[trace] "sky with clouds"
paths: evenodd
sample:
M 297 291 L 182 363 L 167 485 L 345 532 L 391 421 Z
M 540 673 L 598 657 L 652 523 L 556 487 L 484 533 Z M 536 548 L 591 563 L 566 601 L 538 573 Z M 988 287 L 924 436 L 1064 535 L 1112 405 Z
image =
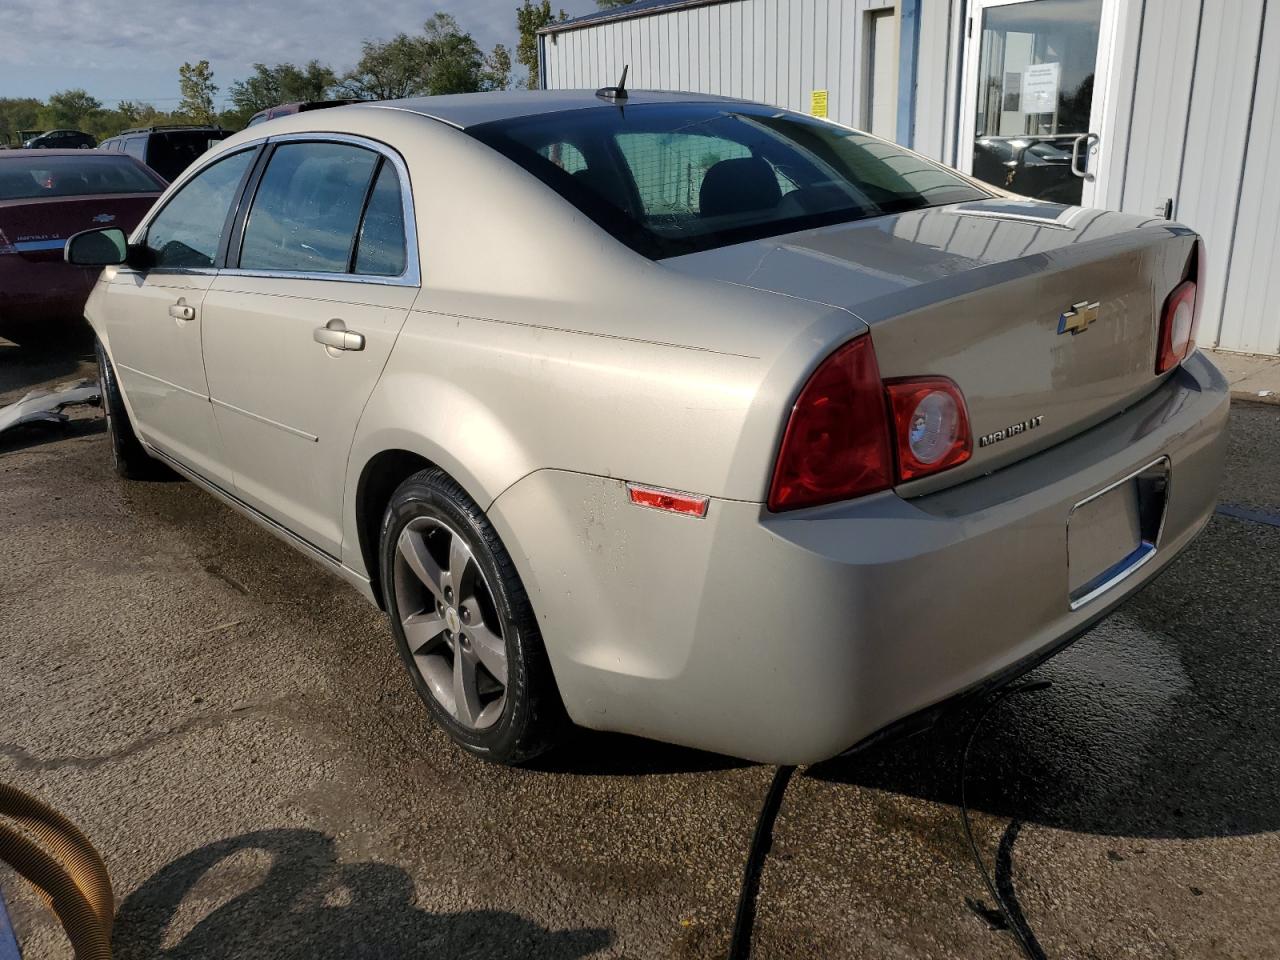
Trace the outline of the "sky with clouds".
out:
M 248 74 L 253 63 L 304 62 L 316 57 L 341 72 L 355 63 L 363 39 L 384 39 L 402 31 L 413 32 L 435 11 L 450 12 L 486 51 L 499 41 L 513 48 L 516 41 L 515 0 L 170 0 L 0 0 L 0 96 L 46 96 L 57 90 L 81 86 L 110 106 L 120 99 L 145 100 L 165 110 L 178 102 L 177 68 L 183 61 L 207 59 L 211 61 L 221 107 L 231 82 Z M 575 16 L 596 10 L 595 0 L 561 0 L 553 5 Z

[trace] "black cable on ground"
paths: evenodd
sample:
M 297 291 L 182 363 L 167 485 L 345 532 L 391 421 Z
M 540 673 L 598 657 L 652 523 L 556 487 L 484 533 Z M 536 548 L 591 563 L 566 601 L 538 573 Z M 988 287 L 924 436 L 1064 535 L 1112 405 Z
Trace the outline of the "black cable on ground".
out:
M 966 777 L 968 761 L 971 749 L 984 722 L 992 711 L 1007 699 L 1015 695 L 1043 690 L 1051 686 L 1051 681 L 1036 681 L 1002 689 L 987 704 L 972 726 L 962 754 L 959 775 L 960 810 L 965 835 L 976 866 L 984 884 L 1006 925 L 1027 960 L 1047 960 L 1046 955 L 1019 912 L 1015 915 L 998 889 L 989 872 L 974 839 L 966 793 Z
M 728 960 L 749 960 L 759 887 L 764 862 L 772 845 L 774 824 L 787 786 L 796 768 L 792 766 L 778 766 L 757 821 L 745 869 L 736 912 Z

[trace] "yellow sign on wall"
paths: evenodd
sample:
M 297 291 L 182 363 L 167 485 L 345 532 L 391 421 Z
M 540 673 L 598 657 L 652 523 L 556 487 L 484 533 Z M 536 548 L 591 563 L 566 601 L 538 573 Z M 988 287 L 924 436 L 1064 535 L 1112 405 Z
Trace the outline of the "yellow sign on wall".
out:
M 811 107 L 810 112 L 812 116 L 826 118 L 828 115 L 828 90 L 811 90 Z

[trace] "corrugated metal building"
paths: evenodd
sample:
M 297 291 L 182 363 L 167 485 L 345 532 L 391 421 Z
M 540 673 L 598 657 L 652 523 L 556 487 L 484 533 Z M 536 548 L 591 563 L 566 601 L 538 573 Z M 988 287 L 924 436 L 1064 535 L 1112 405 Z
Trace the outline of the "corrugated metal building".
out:
M 552 25 L 541 36 L 542 82 L 552 88 L 611 86 L 629 63 L 629 87 L 710 92 L 743 97 L 819 115 L 884 136 L 975 175 L 1030 196 L 1154 216 L 1172 216 L 1204 234 L 1210 255 L 1200 341 L 1223 349 L 1280 355 L 1280 176 L 1267 175 L 1280 142 L 1280 11 L 1267 0 L 643 0 L 629 5 Z

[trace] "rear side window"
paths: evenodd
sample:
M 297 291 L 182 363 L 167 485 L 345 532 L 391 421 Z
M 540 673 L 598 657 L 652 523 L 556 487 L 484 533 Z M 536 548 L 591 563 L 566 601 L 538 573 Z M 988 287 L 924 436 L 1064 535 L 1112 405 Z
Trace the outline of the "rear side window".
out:
M 194 176 L 173 196 L 151 223 L 147 231 L 146 245 L 151 252 L 153 268 L 195 268 L 212 266 L 217 255 L 228 215 L 241 189 L 243 180 L 255 154 L 255 150 L 244 150 L 212 164 Z
M 35 199 L 106 194 L 157 193 L 164 186 L 147 172 L 126 159 L 86 152 L 85 157 L 55 156 L 40 158 L 0 159 L 0 200 L 19 199 Z
M 407 263 L 403 199 L 398 177 L 393 165 L 383 159 L 362 220 L 355 262 L 355 274 L 376 276 L 398 276 L 404 273 Z
M 141 161 L 146 162 L 146 156 L 147 136 L 142 136 L 130 137 L 125 140 L 122 148 L 125 153 L 136 158 Z
M 319 273 L 344 273 L 350 270 L 356 236 L 372 181 L 381 156 L 367 149 L 339 143 L 305 142 L 283 144 L 275 149 L 259 185 L 245 228 L 239 265 L 242 269 Z
M 873 137 L 810 117 L 749 103 L 683 102 L 609 106 L 496 121 L 466 131 L 531 172 L 618 239 L 650 258 L 663 258 L 826 225 L 945 204 L 986 199 L 989 195 L 954 173 Z

